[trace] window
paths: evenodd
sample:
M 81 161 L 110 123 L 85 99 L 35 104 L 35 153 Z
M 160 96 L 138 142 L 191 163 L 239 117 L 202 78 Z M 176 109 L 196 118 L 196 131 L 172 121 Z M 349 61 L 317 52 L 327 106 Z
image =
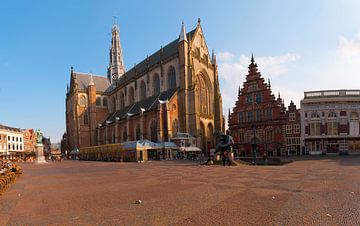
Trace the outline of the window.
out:
M 286 125 L 286 134 L 292 134 L 292 125 Z
M 8 150 L 11 150 L 11 146 L 12 145 L 8 144 Z
M 103 100 L 103 106 L 106 107 L 108 106 L 108 101 L 106 97 L 104 97 Z
M 20 141 L 19 140 L 18 136 L 17 138 L 16 136 L 16 142 Z
M 250 94 L 248 94 L 246 98 L 247 104 L 251 104 L 252 102 L 252 95 Z
M 305 118 L 307 118 L 307 113 L 305 113 Z
M 86 97 L 83 95 L 81 95 L 80 98 L 80 105 L 82 106 L 86 106 Z
M 157 74 L 155 74 L 153 78 L 153 93 L 154 95 L 158 95 L 160 92 L 160 82 L 159 75 Z
M 140 86 L 140 100 L 144 100 L 146 97 L 146 85 L 144 81 L 141 81 Z
M 249 112 L 247 113 L 248 119 L 247 120 L 248 122 L 252 122 L 253 118 L 253 112 Z
M 320 135 L 320 126 L 321 126 L 320 122 L 316 121 L 315 122 L 311 122 L 310 125 L 310 135 L 312 136 L 316 136 Z
M 328 117 L 331 118 L 336 118 L 337 116 L 335 112 L 331 111 L 330 113 L 329 111 Z
M 102 97 L 98 96 L 96 98 L 96 106 L 101 106 L 101 98 Z
M 127 141 L 128 137 L 127 139 L 127 133 L 125 128 L 124 127 L 123 134 L 123 140 L 124 142 Z
M 295 113 L 289 113 L 289 121 L 295 121 Z
M 15 137 L 13 135 L 12 137 L 12 141 L 15 141 Z
M 10 136 L 8 136 L 8 141 L 10 141 Z
M 272 141 L 273 139 L 273 131 L 271 130 L 267 130 L 266 133 L 266 141 Z
M 128 102 L 129 100 L 129 105 L 132 105 L 135 101 L 134 92 L 134 88 L 132 87 L 130 87 L 129 92 L 129 97 Z
M 135 136 L 136 140 L 140 140 L 141 136 L 141 132 L 140 127 L 141 126 L 137 125 L 135 131 Z
M 179 128 L 178 121 L 177 119 L 174 119 L 172 125 L 172 133 L 174 137 L 176 133 L 180 131 L 179 130 L 178 126 Z
M 168 77 L 167 75 L 168 83 L 168 89 L 172 89 L 176 87 L 176 75 L 175 68 L 172 66 L 171 66 L 168 71 Z
M 318 113 L 317 112 L 313 112 L 311 115 L 311 118 L 319 118 L 320 117 Z
M 262 101 L 261 93 L 256 93 L 255 96 L 255 102 L 258 104 L 260 104 Z
M 349 132 L 351 136 L 358 136 L 359 134 L 359 116 L 357 112 L 352 112 L 350 115 L 350 129 L 349 127 L 350 131 Z
M 256 113 L 256 119 L 257 121 L 261 121 L 262 119 L 261 114 L 261 110 L 257 110 Z
M 120 94 L 120 109 L 123 109 L 125 106 L 125 99 L 124 94 L 122 91 Z
M 340 111 L 340 116 L 346 116 L 347 115 L 346 111 Z
M 272 109 L 267 109 L 267 118 L 268 120 L 272 120 Z
M 89 117 L 87 112 L 84 112 L 83 119 L 84 125 L 88 125 L 89 123 Z
M 20 143 L 20 150 L 22 150 L 22 145 Z
M 156 120 L 154 120 L 151 122 L 150 129 L 150 138 L 152 142 L 157 142 L 157 125 Z
M 20 136 L 19 141 L 22 142 L 22 138 Z
M 239 132 L 239 141 L 240 143 L 245 142 L 245 137 L 243 132 Z
M 297 124 L 292 125 L 294 126 L 294 133 L 296 134 L 300 133 L 300 126 L 301 125 Z
M 244 121 L 244 117 L 243 116 L 244 112 L 239 112 L 238 114 L 239 118 L 239 122 L 242 123 Z
M 328 120 L 327 127 L 327 135 L 338 135 L 338 122 L 337 122 L 334 120 L 330 120 L 329 122 Z

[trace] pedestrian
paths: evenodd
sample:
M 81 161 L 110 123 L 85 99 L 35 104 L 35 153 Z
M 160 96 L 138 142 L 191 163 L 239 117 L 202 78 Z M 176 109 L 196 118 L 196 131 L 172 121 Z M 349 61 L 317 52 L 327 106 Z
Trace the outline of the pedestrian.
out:
M 227 157 L 228 153 L 229 152 L 225 151 L 224 150 L 222 158 L 223 162 L 223 165 L 225 168 L 227 159 L 228 155 Z

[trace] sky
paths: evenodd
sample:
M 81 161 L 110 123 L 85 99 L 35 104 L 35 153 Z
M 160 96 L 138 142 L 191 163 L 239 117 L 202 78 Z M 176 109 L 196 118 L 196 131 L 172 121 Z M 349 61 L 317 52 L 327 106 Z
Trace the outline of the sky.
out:
M 75 1 L 65 0 L 39 1 L 2 0 L 0 6 L 0 123 L 14 127 L 27 128 L 40 128 L 46 137 L 50 137 L 52 142 L 59 142 L 65 130 L 65 106 L 66 86 L 70 79 L 70 67 L 73 66 L 76 71 L 105 75 L 107 69 L 112 26 L 114 22 L 114 16 L 119 27 L 125 65 L 128 69 L 179 36 L 182 21 L 188 31 L 196 27 L 197 18 L 201 18 L 201 23 L 209 49 L 214 49 L 218 60 L 220 84 L 223 100 L 224 114 L 227 118 L 228 109 L 233 107 L 236 100 L 238 87 L 243 85 L 252 53 L 265 80 L 270 79 L 273 93 L 284 98 L 287 106 L 292 99 L 299 108 L 304 91 L 332 89 L 360 89 L 360 0 L 305 0 L 299 1 L 277 0 L 232 1 L 200 0 L 196 1 L 186 0 L 171 1 L 159 0 L 148 1 L 82 0 Z

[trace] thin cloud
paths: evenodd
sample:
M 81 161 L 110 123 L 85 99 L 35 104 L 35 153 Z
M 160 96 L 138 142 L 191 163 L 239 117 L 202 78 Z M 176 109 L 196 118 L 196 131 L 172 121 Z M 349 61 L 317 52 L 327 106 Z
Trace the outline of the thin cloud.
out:
M 356 37 L 353 39 L 349 39 L 341 35 L 339 36 L 338 41 L 338 51 L 342 57 L 352 58 L 353 57 L 360 57 L 360 32 L 358 32 Z

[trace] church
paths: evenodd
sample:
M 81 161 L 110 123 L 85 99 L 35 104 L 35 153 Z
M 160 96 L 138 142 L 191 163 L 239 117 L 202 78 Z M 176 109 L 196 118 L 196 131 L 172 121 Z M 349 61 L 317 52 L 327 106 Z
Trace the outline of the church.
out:
M 180 35 L 174 40 L 163 47 L 126 71 L 123 60 L 123 53 L 120 41 L 119 28 L 115 23 L 112 28 L 112 34 L 109 64 L 106 77 L 93 74 L 78 72 L 71 66 L 70 83 L 67 88 L 66 99 L 66 132 L 63 137 L 64 146 L 66 150 L 80 149 L 86 147 L 110 144 L 114 144 L 145 139 L 155 142 L 163 142 L 168 141 L 179 133 L 186 133 L 195 138 L 196 146 L 206 154 L 215 144 L 213 135 L 215 131 L 224 131 L 222 108 L 222 99 L 219 86 L 218 69 L 214 52 L 210 55 L 199 19 L 195 28 L 187 33 L 183 22 L 181 26 Z

